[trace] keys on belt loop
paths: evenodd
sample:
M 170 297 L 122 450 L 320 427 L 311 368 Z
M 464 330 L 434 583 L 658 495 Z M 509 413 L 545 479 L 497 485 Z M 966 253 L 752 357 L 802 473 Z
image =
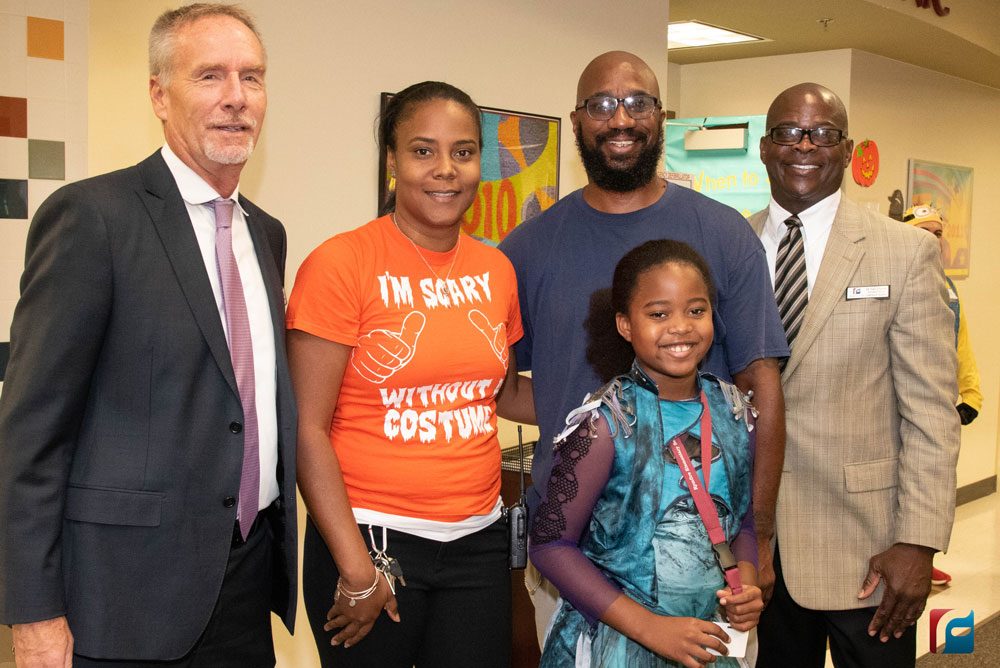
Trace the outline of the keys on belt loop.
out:
M 382 539 L 381 548 L 377 544 L 374 537 L 373 525 L 368 524 L 368 532 L 372 548 L 369 554 L 376 569 L 382 573 L 390 587 L 391 592 L 395 595 L 396 591 L 395 587 L 397 580 L 401 586 L 406 586 L 405 578 L 398 560 L 387 553 L 388 544 L 387 531 L 386 527 L 382 526 Z

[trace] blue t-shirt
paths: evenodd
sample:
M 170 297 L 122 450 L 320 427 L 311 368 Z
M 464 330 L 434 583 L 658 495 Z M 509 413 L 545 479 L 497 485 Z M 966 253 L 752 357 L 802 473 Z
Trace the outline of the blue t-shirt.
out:
M 666 238 L 688 243 L 706 259 L 719 294 L 714 315 L 715 338 L 702 369 L 728 381 L 756 359 L 786 357 L 789 352 L 775 302 L 765 252 L 749 224 L 737 211 L 684 187 L 669 185 L 659 200 L 647 208 L 624 214 L 608 214 L 595 210 L 584 201 L 582 190 L 575 191 L 535 218 L 514 229 L 498 247 L 510 258 L 516 273 L 525 336 L 514 346 L 519 370 L 531 370 L 540 438 L 535 448 L 532 472 L 535 488 L 528 498 L 533 508 L 543 495 L 550 468 L 552 438 L 562 430 L 566 415 L 600 385 L 600 380 L 586 360 L 587 336 L 584 327 L 592 292 L 610 287 L 615 266 L 624 254 L 645 241 Z

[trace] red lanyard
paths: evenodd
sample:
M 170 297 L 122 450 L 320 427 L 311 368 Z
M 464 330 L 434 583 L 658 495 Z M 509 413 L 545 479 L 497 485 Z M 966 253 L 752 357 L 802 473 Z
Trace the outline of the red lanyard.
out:
M 712 421 L 706 394 L 702 391 L 700 395 L 702 410 L 700 421 L 701 435 L 701 467 L 704 479 L 704 486 L 698 477 L 679 435 L 670 440 L 669 446 L 684 477 L 699 514 L 707 530 L 716 560 L 723 572 L 724 578 L 734 594 L 742 592 L 742 583 L 738 567 L 720 523 L 716 507 L 707 490 L 709 485 L 712 455 Z

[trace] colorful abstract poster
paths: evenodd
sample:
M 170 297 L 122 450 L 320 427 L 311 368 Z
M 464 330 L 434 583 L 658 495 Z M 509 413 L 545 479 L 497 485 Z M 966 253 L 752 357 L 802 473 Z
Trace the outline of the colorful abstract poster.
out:
M 922 160 L 909 159 L 908 189 L 910 205 L 930 205 L 940 212 L 944 221 L 943 232 L 942 259 L 947 275 L 956 278 L 966 278 L 969 274 L 971 247 L 973 168 L 931 162 Z
M 766 171 L 759 157 L 759 141 L 765 130 L 765 115 L 732 117 L 704 117 L 666 120 L 665 129 L 665 165 L 667 171 L 688 175 L 693 189 L 711 198 L 735 208 L 746 217 L 767 207 L 770 197 L 770 189 Z M 689 151 L 685 149 L 685 137 L 687 133 L 703 128 L 728 127 L 746 125 L 746 147 L 733 149 Z
M 463 231 L 492 245 L 498 244 L 514 227 L 544 211 L 558 200 L 559 190 L 560 118 L 482 107 L 483 147 L 481 158 L 481 181 L 477 196 L 463 218 Z M 386 155 L 380 155 L 379 204 L 385 202 L 394 185 L 386 167 Z M 387 103 L 392 94 L 382 93 L 382 109 Z

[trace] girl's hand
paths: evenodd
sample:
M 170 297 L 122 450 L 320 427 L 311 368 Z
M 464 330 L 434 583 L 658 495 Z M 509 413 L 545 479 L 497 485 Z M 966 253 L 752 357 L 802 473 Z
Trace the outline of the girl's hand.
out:
M 732 594 L 732 590 L 728 587 L 716 592 L 727 619 L 734 629 L 741 631 L 748 631 L 757 625 L 764 606 L 761 589 L 757 586 L 745 584 L 739 594 Z
M 365 599 L 357 599 L 352 607 L 350 598 L 338 592 L 335 596 L 333 605 L 326 615 L 328 620 L 324 627 L 325 631 L 341 629 L 331 640 L 331 644 L 335 646 L 343 643 L 345 648 L 355 645 L 367 635 L 383 609 L 394 622 L 400 622 L 396 600 L 383 575 L 379 572 L 377 590 Z M 367 583 L 361 584 L 343 581 L 343 587 L 350 591 L 362 591 L 370 586 L 371 580 Z
M 636 640 L 652 651 L 664 657 L 678 662 L 687 668 L 698 668 L 706 664 L 715 662 L 716 657 L 708 652 L 706 648 L 710 648 L 725 656 L 728 651 L 724 644 L 731 639 L 717 624 L 691 617 L 672 617 L 662 616 L 649 612 L 647 618 L 643 620 L 641 630 Z

